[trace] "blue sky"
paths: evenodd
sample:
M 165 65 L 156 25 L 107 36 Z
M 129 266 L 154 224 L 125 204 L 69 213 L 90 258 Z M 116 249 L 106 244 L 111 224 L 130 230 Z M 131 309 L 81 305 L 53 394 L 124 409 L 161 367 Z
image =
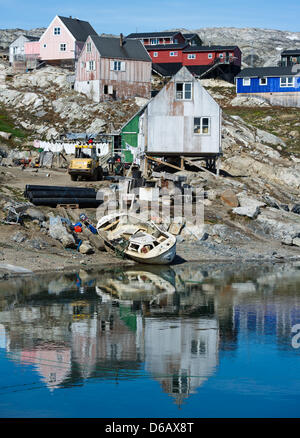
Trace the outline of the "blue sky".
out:
M 210 1 L 196 0 L 153 0 L 146 2 L 139 0 L 112 0 L 108 1 L 96 0 L 53 0 L 48 3 L 35 0 L 0 0 L 0 29 L 17 28 L 30 29 L 38 27 L 47 27 L 55 15 L 73 16 L 90 22 L 98 33 L 127 34 L 131 32 L 157 31 L 175 28 L 195 29 L 203 27 L 251 27 L 294 31 L 299 32 L 300 0 L 290 0 L 286 5 L 280 0 L 253 0 L 249 2 L 243 2 L 236 0 L 214 0 Z

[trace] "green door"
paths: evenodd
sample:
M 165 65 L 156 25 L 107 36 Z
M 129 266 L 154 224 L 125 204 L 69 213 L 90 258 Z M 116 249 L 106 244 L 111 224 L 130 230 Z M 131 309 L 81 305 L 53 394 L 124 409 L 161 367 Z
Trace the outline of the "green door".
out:
M 122 154 L 124 162 L 128 163 L 132 163 L 133 161 L 133 156 L 129 149 L 128 151 L 128 146 L 137 148 L 138 146 L 139 121 L 139 114 L 129 121 L 127 125 L 122 129 L 121 134 L 121 142 Z

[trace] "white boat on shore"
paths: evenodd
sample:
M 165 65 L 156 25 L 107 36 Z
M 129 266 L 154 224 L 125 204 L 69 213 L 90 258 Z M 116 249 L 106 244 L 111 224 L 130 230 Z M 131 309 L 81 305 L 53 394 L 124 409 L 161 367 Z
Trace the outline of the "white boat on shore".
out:
M 97 227 L 97 231 L 103 240 L 107 251 L 116 253 L 129 258 L 140 263 L 153 264 L 170 264 L 173 260 L 176 254 L 176 237 L 161 228 L 151 221 L 143 221 L 136 216 L 125 213 L 114 213 L 103 217 L 98 222 Z

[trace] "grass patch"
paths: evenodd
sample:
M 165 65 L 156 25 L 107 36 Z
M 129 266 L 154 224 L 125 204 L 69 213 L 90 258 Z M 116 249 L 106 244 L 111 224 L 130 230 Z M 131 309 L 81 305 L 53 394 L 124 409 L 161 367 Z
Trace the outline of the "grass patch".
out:
M 27 199 L 25 199 L 23 191 L 20 189 L 19 189 L 6 185 L 1 184 L 0 191 L 4 194 L 6 190 L 6 195 L 9 196 L 10 196 L 15 200 L 19 202 L 27 202 Z
M 26 138 L 26 134 L 20 129 L 15 127 L 14 123 L 10 118 L 8 114 L 3 107 L 0 107 L 0 131 L 10 133 L 15 137 L 23 139 Z
M 297 154 L 295 155 L 300 155 L 300 108 L 286 107 L 277 107 L 264 107 L 260 108 L 246 107 L 227 107 L 223 109 L 224 113 L 230 115 L 238 115 L 248 124 L 282 138 L 288 147 L 282 152 Z M 294 136 L 298 131 L 298 135 Z M 292 131 L 293 135 L 290 134 Z

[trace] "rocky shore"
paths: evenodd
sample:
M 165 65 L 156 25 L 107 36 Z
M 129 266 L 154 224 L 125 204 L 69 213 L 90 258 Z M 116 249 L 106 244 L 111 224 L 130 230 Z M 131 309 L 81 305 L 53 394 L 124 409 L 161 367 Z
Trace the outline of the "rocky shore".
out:
M 186 221 L 177 233 L 177 258 L 174 262 L 232 260 L 237 262 L 250 260 L 279 262 L 298 259 L 300 252 L 300 110 L 295 108 L 280 109 L 255 100 L 237 101 L 234 85 L 219 80 L 203 80 L 202 84 L 223 108 L 222 139 L 222 155 L 219 176 L 203 171 L 182 171 L 174 174 L 184 178 L 185 184 L 193 191 L 202 190 L 204 195 L 204 228 L 196 230 Z M 47 207 L 34 207 L 35 215 L 25 215 L 23 225 L 6 224 L 7 206 L 17 203 L 29 203 L 24 197 L 24 187 L 28 184 L 92 187 L 97 190 L 109 188 L 111 181 L 92 182 L 86 181 L 72 182 L 66 170 L 67 163 L 49 168 L 30 169 L 15 165 L 15 160 L 24 158 L 34 160 L 40 153 L 32 146 L 34 139 L 55 140 L 64 132 L 114 132 L 145 102 L 140 99 L 133 99 L 129 101 L 96 104 L 71 89 L 68 79 L 69 72 L 56 67 L 49 67 L 26 74 L 13 74 L 7 64 L 0 62 L 0 98 L 1 120 L 8 121 L 8 128 L 0 137 L 0 202 L 1 206 L 0 239 L 0 269 L 3 274 L 11 272 L 5 265 L 21 266 L 33 272 L 75 268 L 84 265 L 106 266 L 112 264 L 129 263 L 102 252 L 81 254 L 75 247 L 66 248 L 61 241 L 55 239 L 49 235 L 49 217 L 61 215 L 58 210 Z M 161 86 L 159 78 L 154 78 L 155 87 Z M 162 223 L 167 229 L 173 224 L 169 222 Z M 87 211 L 87 215 L 95 216 L 95 211 Z M 172 180 L 169 184 L 172 193 Z M 161 200 L 164 193 L 160 190 Z

